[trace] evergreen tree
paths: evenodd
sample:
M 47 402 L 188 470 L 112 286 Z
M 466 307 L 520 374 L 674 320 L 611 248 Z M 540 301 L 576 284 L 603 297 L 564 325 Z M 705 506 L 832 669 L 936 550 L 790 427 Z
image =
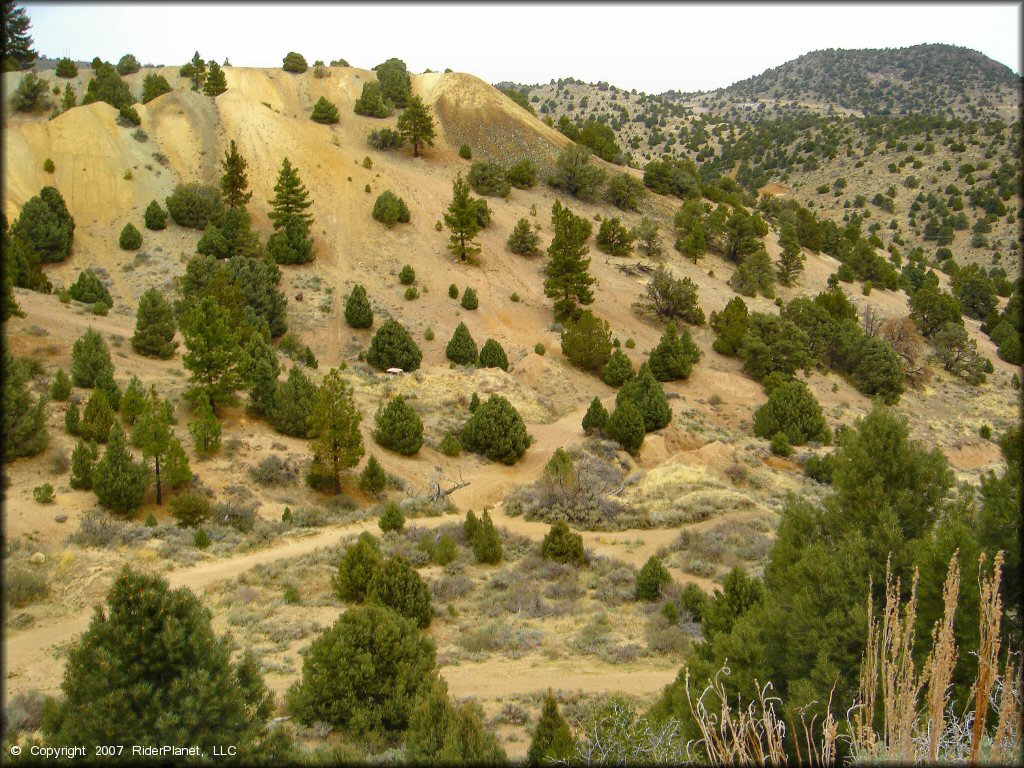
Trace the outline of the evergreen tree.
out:
M 764 439 L 769 439 L 779 432 L 784 432 L 790 445 L 801 445 L 810 440 L 824 441 L 828 436 L 828 429 L 820 406 L 806 385 L 799 381 L 780 383 L 770 392 L 768 402 L 755 411 L 753 427 L 755 435 Z
M 214 412 L 208 401 L 202 400 L 197 403 L 195 410 L 196 419 L 189 423 L 188 429 L 193 438 L 193 442 L 196 452 L 202 456 L 213 456 L 220 450 L 221 440 L 221 428 Z
M 480 351 L 479 360 L 480 367 L 485 368 L 499 368 L 507 372 L 509 364 L 507 356 L 499 342 L 489 338 L 484 344 Z
M 128 426 L 133 425 L 146 407 L 146 393 L 139 378 L 133 375 L 121 398 L 119 411 L 122 421 Z
M 496 737 L 483 726 L 483 714 L 478 705 L 472 702 L 453 705 L 448 698 L 447 684 L 439 677 L 422 691 L 411 713 L 409 727 L 405 734 L 405 759 L 416 764 L 467 765 L 507 764 L 507 758 Z
M 167 213 L 154 198 L 149 204 L 145 210 L 144 215 L 145 226 L 151 230 L 158 231 L 166 228 L 167 220 Z
M 48 443 L 45 406 L 46 398 L 42 395 L 35 401 L 28 388 L 30 376 L 28 368 L 23 361 L 15 361 L 5 349 L 3 385 L 4 394 L 3 407 L 3 456 L 5 463 L 19 458 L 36 455 L 44 450 Z
M 192 479 L 186 458 L 183 466 L 173 466 L 169 477 L 166 472 L 168 456 L 185 457 L 181 447 L 171 428 L 173 414 L 170 404 L 158 398 L 155 388 L 151 388 L 144 409 L 134 427 L 132 434 L 132 442 L 141 449 L 144 457 L 153 460 L 156 489 L 156 503 L 162 505 L 162 480 L 166 479 L 172 487 L 179 487 Z M 166 476 L 162 478 L 161 467 L 163 461 Z
M 247 258 L 241 255 L 235 255 L 228 259 L 225 265 L 227 276 L 237 289 L 239 297 L 244 306 L 243 312 L 245 324 L 254 325 L 251 315 L 266 323 L 266 329 L 272 337 L 278 337 L 284 334 L 287 329 L 287 301 L 279 286 L 281 279 L 281 270 L 270 258 Z M 254 328 L 248 328 L 249 336 L 254 335 Z M 243 215 L 248 216 L 247 212 L 239 211 Z
M 357 465 L 364 452 L 359 426 L 361 415 L 354 402 L 351 389 L 344 382 L 338 369 L 332 369 L 326 376 L 317 393 L 313 403 L 311 418 L 314 460 L 333 480 L 335 493 L 340 493 L 342 472 Z
M 488 512 L 484 511 L 480 519 L 479 529 L 472 540 L 472 547 L 476 561 L 481 564 L 494 565 L 500 563 L 503 557 L 503 549 L 501 541 Z
M 569 320 L 561 336 L 561 348 L 563 353 L 572 364 L 584 370 L 596 372 L 601 370 L 609 360 L 612 349 L 611 333 L 607 321 L 598 318 L 588 310 L 584 310 L 574 319 Z
M 312 243 L 309 230 L 313 219 L 306 211 L 312 204 L 307 190 L 299 178 L 297 171 L 285 156 L 275 189 L 275 196 L 270 202 L 272 209 L 268 215 L 273 224 L 275 232 L 268 241 L 267 248 L 277 263 L 305 263 L 313 258 Z
M 646 216 L 644 216 L 635 231 L 637 239 L 637 249 L 643 257 L 652 260 L 660 260 L 664 255 L 664 249 L 658 234 L 659 230 L 658 225 Z
M 383 323 L 374 336 L 366 354 L 366 362 L 379 370 L 385 370 L 391 367 L 397 367 L 407 372 L 418 369 L 422 358 L 422 353 L 418 346 L 402 325 L 396 319 L 390 318 Z
M 626 400 L 617 404 L 615 409 L 607 419 L 604 430 L 609 438 L 618 442 L 623 449 L 631 453 L 635 454 L 642 445 L 645 433 L 644 417 L 640 410 L 630 400 Z
M 104 454 L 93 469 L 92 476 L 93 489 L 101 506 L 120 516 L 130 517 L 142 504 L 149 481 L 149 470 L 144 464 L 136 463 L 129 452 L 124 433 L 116 422 L 110 429 Z
M 710 323 L 711 327 L 716 333 L 716 338 L 712 345 L 715 351 L 727 356 L 734 356 L 739 353 L 740 347 L 748 327 L 748 310 L 742 298 L 734 296 L 720 313 L 712 313 Z
M 197 50 L 190 61 L 179 69 L 179 76 L 189 78 L 192 82 L 192 91 L 199 91 L 206 78 L 207 67 L 206 63 L 201 57 Z
M 524 454 L 530 443 L 530 438 L 520 415 L 507 399 L 499 395 L 491 395 L 486 402 L 481 403 L 464 426 L 461 435 L 462 445 L 468 450 L 486 455 L 490 460 L 512 465 Z
M 582 427 L 587 434 L 599 433 L 604 430 L 608 419 L 608 413 L 599 399 L 596 395 L 590 405 L 586 413 L 582 422 Z
M 321 96 L 313 107 L 310 117 L 312 121 L 322 124 L 330 125 L 337 124 L 340 119 L 339 112 L 337 106 L 322 96 Z
M 635 375 L 632 362 L 628 356 L 620 349 L 616 349 L 612 353 L 607 363 L 601 370 L 601 377 L 602 381 L 610 386 L 618 387 L 630 379 Z
M 311 417 L 311 407 L 317 395 L 317 388 L 297 364 L 291 368 L 285 382 L 279 384 L 274 397 L 273 406 L 268 415 L 268 420 L 277 431 L 288 436 L 305 438 L 309 437 L 312 424 Z
M 460 261 L 464 261 L 480 252 L 480 247 L 472 240 L 480 230 L 475 202 L 469 193 L 469 183 L 462 178 L 461 172 L 453 183 L 453 198 L 444 214 L 444 220 L 446 225 L 451 232 L 448 248 Z
M 77 95 L 70 83 L 66 83 L 64 89 L 60 107 L 61 113 L 66 112 L 77 106 Z
M 430 109 L 419 96 L 414 96 L 398 119 L 396 127 L 403 139 L 412 143 L 415 157 L 419 157 L 419 149 L 422 143 L 432 147 L 435 136 L 435 129 Z
M 108 289 L 100 280 L 92 269 L 84 269 L 79 275 L 75 282 L 68 289 L 68 293 L 72 299 L 90 305 L 101 302 L 111 307 L 113 303 Z
M 19 215 L 10 226 L 10 237 L 18 241 L 20 247 L 28 251 L 34 263 L 41 264 L 59 262 L 68 258 L 71 254 L 75 224 L 60 193 L 56 188 L 48 186 L 41 189 L 39 195 L 31 197 L 23 206 Z
M 682 335 L 678 333 L 675 324 L 669 322 L 658 345 L 653 349 L 650 355 L 650 369 L 658 381 L 668 381 L 688 378 L 693 366 L 703 355 L 693 342 L 688 330 L 684 328 Z
M 384 99 L 400 108 L 405 108 L 409 102 L 411 82 L 406 64 L 401 59 L 392 58 L 374 67 Z
M 375 414 L 375 430 L 372 437 L 381 446 L 407 456 L 417 453 L 423 442 L 423 424 L 418 414 L 407 404 L 401 395 L 397 395 L 385 406 L 380 406 Z
M 595 240 L 598 249 L 605 253 L 615 256 L 627 256 L 631 254 L 636 237 L 635 233 L 623 226 L 618 217 L 606 218 L 602 222 Z
M 81 418 L 78 406 L 73 400 L 69 405 L 65 414 L 65 429 L 69 435 L 78 436 L 81 434 Z
M 355 543 L 347 547 L 338 565 L 338 570 L 332 577 L 332 589 L 341 601 L 360 603 L 364 601 L 369 584 L 376 570 L 383 561 L 377 539 L 365 531 L 359 535 Z
M 557 159 L 553 175 L 548 179 L 548 183 L 557 188 L 564 189 L 575 197 L 586 200 L 592 200 L 597 198 L 606 176 L 605 172 L 589 162 L 591 153 L 587 148 L 577 144 L 572 144 L 564 149 Z
M 760 293 L 767 298 L 774 298 L 775 273 L 769 256 L 765 248 L 761 247 L 744 256 L 739 266 L 734 272 L 729 282 L 730 286 L 739 293 L 745 296 L 753 297 Z
M 471 287 L 466 287 L 460 301 L 460 305 L 464 309 L 471 311 L 477 309 L 479 305 L 478 298 L 475 289 Z
M 186 351 L 182 357 L 183 366 L 191 373 L 189 380 L 190 386 L 189 397 L 194 400 L 201 399 L 207 401 L 215 416 L 218 405 L 233 405 L 236 401 L 236 392 L 243 384 L 241 373 L 244 357 L 241 332 L 232 307 L 226 306 L 213 295 L 202 297 L 181 319 L 181 329 Z
M 103 371 L 97 376 L 96 383 L 96 389 L 103 392 L 106 396 L 111 409 L 116 412 L 120 407 L 121 393 L 120 389 L 113 378 L 112 372 L 108 371 Z
M 464 365 L 475 365 L 478 357 L 478 348 L 470 333 L 464 323 L 460 322 L 446 348 L 446 357 L 457 364 Z
M 589 305 L 594 301 L 591 286 L 596 280 L 588 272 L 590 261 L 585 255 L 590 251 L 586 243 L 591 233 L 590 222 L 573 214 L 556 200 L 552 209 L 553 240 L 548 249 L 549 261 L 545 269 L 546 278 L 544 284 L 545 296 L 555 299 L 554 311 L 556 320 L 560 322 L 579 316 L 581 305 Z
M 585 555 L 582 536 L 572 532 L 565 520 L 557 520 L 552 526 L 542 541 L 541 554 L 544 559 L 551 559 L 558 562 L 579 565 L 583 565 L 585 561 Z
M 56 372 L 50 388 L 50 398 L 57 401 L 66 401 L 70 395 L 72 386 L 70 379 L 61 367 Z
M 672 412 L 662 389 L 646 362 L 640 368 L 636 376 L 623 385 L 616 397 L 616 407 L 620 406 L 624 402 L 631 402 L 642 415 L 646 432 L 654 431 L 668 425 L 672 417 Z
M 131 340 L 132 347 L 139 354 L 163 359 L 167 359 L 173 356 L 178 344 L 174 339 L 176 331 L 172 308 L 159 290 L 151 287 L 141 296 L 136 316 L 135 332 Z
M 70 649 L 61 686 L 62 696 L 44 716 L 43 730 L 54 743 L 124 744 L 125 750 L 154 743 L 189 743 L 208 755 L 227 744 L 237 747 L 237 758 L 244 762 L 287 760 L 286 755 L 272 751 L 267 723 L 273 711 L 273 696 L 261 680 L 256 662 L 248 651 L 237 663 L 231 663 L 231 643 L 213 634 L 210 613 L 188 589 L 171 590 L 166 579 L 136 572 L 125 565 L 109 590 L 106 610 L 97 609 L 88 629 Z
M 359 483 L 360 489 L 369 494 L 378 495 L 385 489 L 387 481 L 386 473 L 378 461 L 375 456 L 371 455 L 360 476 Z
M 805 258 L 802 251 L 795 227 L 788 223 L 783 225 L 779 238 L 779 242 L 782 249 L 777 268 L 779 282 L 785 286 L 791 286 L 795 281 L 803 269 Z
M 308 68 L 308 64 L 304 57 L 300 53 L 294 52 L 289 52 L 283 59 L 283 70 L 287 72 L 298 74 L 306 72 Z
M 112 426 L 115 421 L 115 415 L 105 392 L 99 388 L 95 388 L 83 412 L 81 423 L 79 427 L 79 434 L 85 439 L 102 443 L 106 442 Z
M 515 254 L 526 256 L 537 256 L 540 251 L 539 247 L 540 237 L 525 217 L 518 220 L 507 241 L 508 249 Z
M 384 99 L 379 82 L 369 81 L 363 84 L 361 94 L 354 104 L 354 110 L 355 114 L 371 117 L 380 118 L 387 117 L 391 111 L 388 104 Z
M 558 703 L 550 688 L 545 697 L 540 716 L 527 753 L 527 765 L 537 766 L 551 762 L 568 761 L 573 757 L 576 743 L 569 726 L 558 710 Z
M 636 580 L 635 591 L 635 599 L 650 602 L 656 601 L 661 595 L 663 588 L 671 584 L 671 576 L 661 561 L 655 556 L 651 556 L 639 572 Z
M 367 604 L 374 604 L 393 609 L 401 616 L 413 620 L 419 629 L 426 629 L 429 625 L 433 615 L 430 589 L 407 560 L 399 556 L 393 556 L 379 566 L 376 570 L 368 585 L 366 598 Z
M 266 416 L 272 412 L 274 407 L 274 399 L 277 393 L 280 368 L 275 350 L 261 334 L 254 334 L 246 348 L 246 358 L 242 367 L 242 375 L 249 388 L 249 397 L 246 408 L 247 412 L 255 416 Z
M 699 304 L 697 286 L 688 276 L 677 280 L 664 266 L 659 265 L 652 275 L 647 287 L 647 296 L 656 315 L 665 322 L 678 318 L 693 325 L 703 325 L 705 321 L 704 313 Z
M 216 222 L 223 213 L 223 205 L 218 187 L 196 183 L 178 184 L 165 200 L 166 207 L 171 218 L 178 226 L 202 230 L 211 222 Z
M 2 14 L 4 21 L 3 47 L 0 53 L 3 63 L 3 72 L 29 69 L 38 58 L 38 52 L 32 47 L 34 40 L 28 33 L 31 23 L 25 8 L 16 6 L 14 0 L 4 0 L 2 7 Z
M 95 442 L 80 439 L 72 453 L 70 483 L 71 488 L 78 490 L 92 490 L 92 475 L 93 469 L 99 457 L 99 449 Z
M 383 533 L 402 531 L 405 523 L 405 517 L 400 505 L 394 502 L 388 502 L 384 507 L 378 519 L 378 526 Z
M 104 102 L 109 104 L 126 116 L 135 100 L 127 83 L 123 80 L 115 67 L 103 62 L 96 71 L 95 76 L 88 82 L 85 94 L 82 101 L 83 105 L 91 104 L 97 102 Z
M 350 327 L 359 329 L 370 328 L 373 323 L 373 316 L 371 307 L 366 294 L 365 288 L 360 284 L 355 284 L 349 296 L 346 301 L 344 314 L 346 322 Z
M 154 73 L 151 73 L 146 75 L 143 81 L 142 102 L 145 104 L 160 96 L 173 90 L 169 83 L 165 77 Z
M 214 98 L 224 93 L 228 88 L 225 74 L 221 67 L 215 60 L 210 60 L 208 74 L 202 90 L 204 95 Z
M 480 522 L 472 510 L 469 510 L 461 527 L 462 536 L 468 544 L 472 544 L 479 532 L 480 528 Z
M 223 171 L 220 181 L 220 187 L 223 200 L 228 207 L 233 209 L 245 207 L 252 197 L 252 192 L 248 190 L 247 162 L 238 152 L 236 142 L 232 139 L 221 163 Z

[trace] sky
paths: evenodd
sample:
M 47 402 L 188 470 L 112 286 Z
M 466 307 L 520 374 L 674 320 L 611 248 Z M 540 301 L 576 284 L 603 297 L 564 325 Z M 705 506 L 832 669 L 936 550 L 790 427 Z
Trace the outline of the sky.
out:
M 648 92 L 709 90 L 730 85 L 814 50 L 830 48 L 892 48 L 927 43 L 947 43 L 977 50 L 1021 73 L 1021 3 L 872 3 L 784 4 L 598 3 L 544 4 L 264 3 L 82 3 L 26 2 L 36 49 L 44 56 L 90 61 L 95 55 L 113 63 L 130 51 L 144 64 L 177 65 L 186 62 L 197 48 L 204 59 L 229 60 L 233 66 L 278 67 L 287 51 L 297 50 L 310 62 L 344 58 L 353 66 L 370 68 L 392 56 L 405 60 L 411 72 L 454 70 L 473 74 L 489 82 L 541 83 L 570 76 L 588 82 L 605 81 L 622 88 Z

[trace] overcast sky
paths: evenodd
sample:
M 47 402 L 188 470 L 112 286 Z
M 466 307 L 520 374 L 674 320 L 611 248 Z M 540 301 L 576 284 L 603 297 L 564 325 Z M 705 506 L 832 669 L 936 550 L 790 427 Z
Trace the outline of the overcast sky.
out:
M 807 4 L 504 4 L 256 4 L 72 3 L 26 2 L 36 47 L 42 55 L 88 61 L 97 56 L 112 62 L 131 51 L 144 63 L 174 65 L 186 62 L 197 48 L 205 59 L 229 60 L 236 66 L 279 66 L 286 52 L 297 49 L 309 62 L 344 58 L 354 66 L 369 68 L 392 56 L 403 59 L 411 71 L 452 69 L 472 73 L 491 83 L 505 80 L 533 84 L 570 76 L 591 82 L 603 80 L 620 87 L 648 92 L 710 90 L 747 78 L 816 49 L 901 47 L 923 43 L 946 43 L 975 49 L 1020 73 L 1021 3 Z

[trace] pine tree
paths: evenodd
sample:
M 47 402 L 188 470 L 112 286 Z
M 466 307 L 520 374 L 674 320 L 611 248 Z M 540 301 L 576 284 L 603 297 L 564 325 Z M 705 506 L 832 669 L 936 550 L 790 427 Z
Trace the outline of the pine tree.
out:
M 162 230 L 166 228 L 167 220 L 167 213 L 154 198 L 148 205 L 144 213 L 144 221 L 147 228 L 156 231 Z
M 308 191 L 299 178 L 296 170 L 285 156 L 275 189 L 275 196 L 270 202 L 272 209 L 268 215 L 273 224 L 275 232 L 268 241 L 267 249 L 277 263 L 303 263 L 311 260 L 314 256 L 310 234 L 310 226 L 314 218 L 305 211 L 312 205 Z
M 464 521 L 461 527 L 462 536 L 470 546 L 475 541 L 480 529 L 480 521 L 472 510 L 468 510 Z
M 41 395 L 35 402 L 28 388 L 30 375 L 27 366 L 21 361 L 16 361 L 4 350 L 3 403 L 3 453 L 4 461 L 9 462 L 18 458 L 36 455 L 45 449 L 48 443 L 45 406 L 46 398 Z
M 644 363 L 634 378 L 624 384 L 616 396 L 616 407 L 627 401 L 634 405 L 643 417 L 645 433 L 666 427 L 672 420 L 672 412 L 662 388 L 654 376 L 648 364 Z
M 73 108 L 77 105 L 77 95 L 70 83 L 66 83 L 64 89 L 60 107 L 61 113 L 66 112 Z
M 133 425 L 146 407 L 147 395 L 138 377 L 133 375 L 121 398 L 119 411 L 121 418 L 125 425 L 129 426 Z
M 430 109 L 419 96 L 414 96 L 409 102 L 402 114 L 398 118 L 396 126 L 403 139 L 412 143 L 414 151 L 414 157 L 418 157 L 421 144 L 432 146 L 435 135 L 435 129 Z
M 661 595 L 663 588 L 671 583 L 671 575 L 659 559 L 655 556 L 651 556 L 639 572 L 636 580 L 635 591 L 635 599 L 650 602 L 656 601 Z
M 632 401 L 626 400 L 617 405 L 613 413 L 609 416 L 605 425 L 605 432 L 609 438 L 619 443 L 622 448 L 631 453 L 636 453 L 642 445 L 645 433 L 645 427 L 643 415 Z
M 749 314 L 745 303 L 741 297 L 735 297 L 730 300 L 722 311 L 717 313 L 712 313 L 710 323 L 711 327 L 716 333 L 716 338 L 712 345 L 715 351 L 726 356 L 733 356 L 737 355 L 749 324 L 748 318 Z
M 351 328 L 363 329 L 372 327 L 373 321 L 372 310 L 366 294 L 365 288 L 360 284 L 355 284 L 346 302 L 345 309 L 345 321 Z
M 211 60 L 209 64 L 209 71 L 204 85 L 202 91 L 204 95 L 214 98 L 224 93 L 228 89 L 227 85 L 226 76 L 221 67 L 215 60 Z
M 183 366 L 190 371 L 190 400 L 204 399 L 209 404 L 215 416 L 217 407 L 223 405 L 233 405 L 236 401 L 236 392 L 243 384 L 241 369 L 244 359 L 241 334 L 232 316 L 232 308 L 224 305 L 213 296 L 205 296 L 181 318 L 181 328 L 186 350 L 182 358 Z
M 383 468 L 378 461 L 375 456 L 371 455 L 360 476 L 359 483 L 360 489 L 367 493 L 374 495 L 378 495 L 385 489 L 387 480 L 386 474 Z
M 285 382 L 279 384 L 273 400 L 273 406 L 268 415 L 268 420 L 277 431 L 288 436 L 305 438 L 309 437 L 312 425 L 311 418 L 311 407 L 317 395 L 317 388 L 298 365 L 294 365 L 290 370 Z
M 466 765 L 501 765 L 507 763 L 507 758 L 495 736 L 486 730 L 478 703 L 466 702 L 455 707 L 449 700 L 447 685 L 442 678 L 436 678 L 420 694 L 410 716 L 409 727 L 405 734 L 405 759 L 414 764 Z
M 23 7 L 16 7 L 14 0 L 4 0 L 2 7 L 2 14 L 4 21 L 3 47 L 1 53 L 3 64 L 3 71 L 14 71 L 28 69 L 36 61 L 38 54 L 33 48 L 33 38 L 27 33 L 31 26 L 31 22 L 26 11 Z
M 247 404 L 247 412 L 255 416 L 267 416 L 273 409 L 274 401 L 277 391 L 280 368 L 275 350 L 260 334 L 255 334 L 246 348 L 246 359 L 242 367 L 243 377 L 249 388 L 249 398 Z
M 41 189 L 39 195 L 33 196 L 23 205 L 19 215 L 10 226 L 10 237 L 19 241 L 21 247 L 29 251 L 34 262 L 40 264 L 59 262 L 67 259 L 72 251 L 75 223 L 60 192 L 54 187 L 48 186 Z
M 779 242 L 782 249 L 777 268 L 779 282 L 785 286 L 791 286 L 802 271 L 805 260 L 795 227 L 788 223 L 783 225 L 779 238 Z
M 339 599 L 345 602 L 362 603 L 365 599 L 368 586 L 375 572 L 383 561 L 377 539 L 371 534 L 365 531 L 360 534 L 355 543 L 348 546 L 338 564 L 338 568 L 331 580 L 332 589 Z
M 162 95 L 171 92 L 172 88 L 167 80 L 164 76 L 153 73 L 146 75 L 143 81 L 142 102 L 145 104 Z
M 661 259 L 664 255 L 664 249 L 658 235 L 659 229 L 657 224 L 652 221 L 646 216 L 644 216 L 635 231 L 637 239 L 637 249 L 643 257 L 653 260 Z
M 446 357 L 457 364 L 462 365 L 475 365 L 478 357 L 478 348 L 469 331 L 463 322 L 460 322 L 446 348 Z
M 401 395 L 397 395 L 386 405 L 380 406 L 375 414 L 375 429 L 373 435 L 374 440 L 380 445 L 403 455 L 415 455 L 423 444 L 423 424 L 418 414 L 407 404 Z
M 500 343 L 493 339 L 487 339 L 480 351 L 479 360 L 480 367 L 485 368 L 499 368 L 507 372 L 509 364 L 507 356 Z
M 588 272 L 590 261 L 585 255 L 590 251 L 586 243 L 591 233 L 590 222 L 573 214 L 556 200 L 552 209 L 553 240 L 548 249 L 549 261 L 545 269 L 546 279 L 544 283 L 545 296 L 555 299 L 554 311 L 556 320 L 561 322 L 579 315 L 581 305 L 589 305 L 594 301 L 591 286 L 596 280 Z
M 104 371 L 113 373 L 113 366 L 108 347 L 100 334 L 91 327 L 73 344 L 71 375 L 73 383 L 77 386 L 90 388 L 96 386 L 97 377 Z
M 367 363 L 381 371 L 396 366 L 407 372 L 418 369 L 422 359 L 422 352 L 403 326 L 395 318 L 390 318 L 383 323 L 374 336 L 365 357 Z
M 221 426 L 208 400 L 200 400 L 197 404 L 195 410 L 195 419 L 188 424 L 188 429 L 193 439 L 193 444 L 196 452 L 202 456 L 212 456 L 220 450 L 221 440 Z
M 230 208 L 241 208 L 248 204 L 252 196 L 252 192 L 248 191 L 247 162 L 238 152 L 236 142 L 232 139 L 221 163 L 221 167 L 224 172 L 220 180 L 220 187 L 225 204 Z
M 625 227 L 617 217 L 605 218 L 602 222 L 595 240 L 598 249 L 613 256 L 627 256 L 631 254 L 636 237 L 635 233 Z
M 470 189 L 468 182 L 459 173 L 453 184 L 453 198 L 444 215 L 445 224 L 451 232 L 448 248 L 460 261 L 464 261 L 480 252 L 480 246 L 472 240 L 480 230 L 475 202 L 469 193 Z
M 609 325 L 605 320 L 598 318 L 588 309 L 579 313 L 575 319 L 569 320 L 561 338 L 562 352 L 572 364 L 584 370 L 597 372 L 601 370 L 609 360 L 613 347 Z
M 207 68 L 206 63 L 201 57 L 197 50 L 192 59 L 179 70 L 180 76 L 189 78 L 192 82 L 192 91 L 199 91 L 205 80 Z
M 113 377 L 112 372 L 108 371 L 103 371 L 97 376 L 96 383 L 96 389 L 104 393 L 112 410 L 116 412 L 120 409 L 121 392 Z
M 311 113 L 310 118 L 313 121 L 322 124 L 332 125 L 338 123 L 340 119 L 339 112 L 337 106 L 324 97 L 322 95 L 314 106 Z
M 540 251 L 539 247 L 540 237 L 527 219 L 525 217 L 518 220 L 507 241 L 508 248 L 515 254 L 526 256 L 536 256 Z
M 420 629 L 426 629 L 429 625 L 433 615 L 430 589 L 409 562 L 400 556 L 392 556 L 377 568 L 367 587 L 366 603 L 371 605 L 375 604 L 390 608 L 402 616 L 415 622 Z M 401 508 L 396 504 L 388 504 L 385 509 L 393 508 L 401 515 Z M 381 526 L 384 530 L 384 519 L 382 514 Z M 388 530 L 402 530 L 399 526 Z
M 365 452 L 359 430 L 360 414 L 352 398 L 352 390 L 344 382 L 338 369 L 332 369 L 326 376 L 315 397 L 310 418 L 313 441 L 312 448 L 315 462 L 333 479 L 335 493 L 341 493 L 341 472 L 356 465 Z
M 503 555 L 503 549 L 501 541 L 488 512 L 484 511 L 480 519 L 479 528 L 472 540 L 472 547 L 476 561 L 482 564 L 496 565 L 501 562 Z
M 144 464 L 136 463 L 129 452 L 124 433 L 118 424 L 114 424 L 110 430 L 104 455 L 96 464 L 92 473 L 93 489 L 100 505 L 121 516 L 130 517 L 142 504 L 149 481 L 149 470 Z
M 361 94 L 354 104 L 354 110 L 355 114 L 371 117 L 381 118 L 387 117 L 390 112 L 389 106 L 384 99 L 379 82 L 370 81 L 363 84 Z
M 83 412 L 79 429 L 79 433 L 84 439 L 104 443 L 107 439 L 115 420 L 114 411 L 111 407 L 107 396 L 101 388 L 95 388 Z
M 80 411 L 76 403 L 73 400 L 69 405 L 65 414 L 65 429 L 69 435 L 78 436 L 81 434 L 81 418 Z
M 50 398 L 57 401 L 66 401 L 70 395 L 72 386 L 70 379 L 61 367 L 56 372 L 50 388 Z
M 172 357 L 178 345 L 174 338 L 176 331 L 173 310 L 161 291 L 155 288 L 150 288 L 141 296 L 136 315 L 135 332 L 131 339 L 132 348 L 141 355 L 165 359 Z
M 518 412 L 507 399 L 499 395 L 491 395 L 486 402 L 481 403 L 475 410 L 463 428 L 461 437 L 463 446 L 468 450 L 486 455 L 491 461 L 499 461 L 508 465 L 514 464 L 525 453 L 531 441 L 521 417 Z
M 582 422 L 582 427 L 587 434 L 599 433 L 604 430 L 608 419 L 608 413 L 598 397 L 595 395 L 586 413 Z
M 650 353 L 650 369 L 657 381 L 668 381 L 688 378 L 693 366 L 703 355 L 693 342 L 688 330 L 684 328 L 682 335 L 679 334 L 675 324 L 669 322 L 658 345 Z
M 550 688 L 544 700 L 543 707 L 527 753 L 527 765 L 535 766 L 550 762 L 567 761 L 574 755 L 575 742 L 568 724 L 559 712 L 557 702 Z
M 99 457 L 99 449 L 95 442 L 80 439 L 72 453 L 70 483 L 71 488 L 78 490 L 92 490 L 92 475 L 93 469 Z
M 155 389 L 151 387 L 144 409 L 134 427 L 131 441 L 141 449 L 144 457 L 153 460 L 156 489 L 156 503 L 162 505 L 162 487 L 161 462 L 166 460 L 168 456 L 179 453 L 180 445 L 171 428 L 173 416 L 170 404 L 159 399 Z M 185 468 L 175 467 L 176 476 L 171 479 L 171 486 L 184 484 L 191 476 L 186 460 Z M 183 477 L 186 471 L 189 478 Z

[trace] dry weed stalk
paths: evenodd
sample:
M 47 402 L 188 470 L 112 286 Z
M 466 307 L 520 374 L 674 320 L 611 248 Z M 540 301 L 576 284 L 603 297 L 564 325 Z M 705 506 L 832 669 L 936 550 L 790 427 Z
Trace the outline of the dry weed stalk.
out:
M 993 571 L 991 577 L 985 577 L 983 570 L 985 559 L 984 552 L 979 559 L 980 605 L 979 632 L 979 664 L 977 677 L 974 688 L 975 696 L 975 714 L 969 763 L 974 764 L 978 760 L 989 704 L 989 699 L 999 674 L 1000 627 L 1002 614 L 1002 606 L 999 591 L 1003 555 L 1000 551 L 995 557 Z
M 924 674 L 928 682 L 927 706 L 928 716 L 928 733 L 935 737 L 928 740 L 928 762 L 935 763 L 938 759 L 941 736 L 945 729 L 945 712 L 949 699 L 949 691 L 957 658 L 954 634 L 954 618 L 958 600 L 960 576 L 957 549 L 952 556 L 943 589 L 943 617 L 932 630 L 932 649 L 925 664 Z

